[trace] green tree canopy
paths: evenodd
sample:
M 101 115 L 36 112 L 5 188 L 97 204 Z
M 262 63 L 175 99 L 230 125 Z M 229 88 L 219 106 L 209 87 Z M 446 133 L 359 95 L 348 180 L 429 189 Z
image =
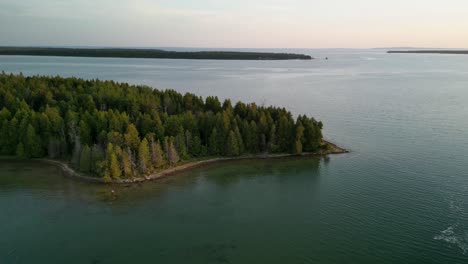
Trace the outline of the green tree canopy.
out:
M 173 90 L 159 90 L 144 86 L 136 86 L 112 81 L 86 80 L 75 78 L 47 77 L 39 76 L 27 77 L 20 75 L 0 73 L 0 155 L 15 155 L 26 158 L 38 158 L 45 157 L 70 160 L 71 165 L 83 172 L 110 181 L 121 178 L 140 177 L 169 166 L 176 166 L 179 162 L 213 155 L 232 156 L 269 152 L 273 153 L 296 153 L 317 151 L 322 145 L 322 123 L 304 115 L 299 115 L 295 121 L 292 114 L 283 108 L 258 106 L 254 103 L 237 102 L 233 105 L 228 98 L 221 103 L 217 96 L 200 97 L 189 93 L 183 95 Z

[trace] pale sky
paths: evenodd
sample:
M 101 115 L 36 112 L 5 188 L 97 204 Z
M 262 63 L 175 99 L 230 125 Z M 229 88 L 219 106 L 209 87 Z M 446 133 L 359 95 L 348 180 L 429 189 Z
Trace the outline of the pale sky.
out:
M 285 0 L 25 0 L 0 0 L 0 45 L 85 46 L 186 47 L 249 48 L 364 48 L 406 46 L 419 47 L 468 48 L 468 0 Z

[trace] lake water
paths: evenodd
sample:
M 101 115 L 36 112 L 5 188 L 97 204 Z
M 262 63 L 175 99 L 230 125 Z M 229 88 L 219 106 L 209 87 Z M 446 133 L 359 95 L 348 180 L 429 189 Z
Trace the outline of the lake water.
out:
M 58 168 L 33 162 L 0 161 L 0 263 L 386 263 L 468 263 L 468 56 L 436 55 L 386 54 L 383 50 L 298 50 L 318 58 L 311 61 L 217 61 L 0 56 L 0 70 L 28 75 L 40 74 L 109 79 L 198 94 L 286 107 L 294 113 L 311 115 L 324 122 L 324 136 L 341 146 L 350 149 L 352 153 L 321 158 L 228 162 L 196 169 L 159 181 L 128 187 L 113 187 L 94 185 L 64 178 Z M 117 197 L 110 196 L 110 188 L 116 189 Z

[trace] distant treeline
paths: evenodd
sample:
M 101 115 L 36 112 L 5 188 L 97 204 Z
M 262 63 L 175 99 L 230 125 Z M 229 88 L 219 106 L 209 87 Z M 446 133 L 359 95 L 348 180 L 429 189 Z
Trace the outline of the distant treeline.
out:
M 103 57 L 126 58 L 152 58 L 175 59 L 201 59 L 224 60 L 294 60 L 292 59 L 309 60 L 313 58 L 310 56 L 301 54 L 283 53 L 244 52 L 224 51 L 200 51 L 196 52 L 180 51 L 168 51 L 157 49 L 138 49 L 104 48 L 51 48 L 29 47 L 0 47 L 0 55 L 20 55 L 43 56 L 91 57 Z
M 240 102 L 232 105 L 230 100 L 219 101 L 217 97 L 210 96 L 205 99 L 190 93 L 183 95 L 173 90 L 158 90 L 143 86 L 137 86 L 111 81 L 89 80 L 70 78 L 14 75 L 1 72 L 0 77 L 0 155 L 14 155 L 24 158 L 48 158 L 68 161 L 75 168 L 84 173 L 110 181 L 122 178 L 140 177 L 186 161 L 209 156 L 236 156 L 259 153 L 290 153 L 313 152 L 322 147 L 322 123 L 303 115 L 294 119 L 291 113 L 283 108 L 258 106 L 254 103 L 247 104 Z
M 410 53 L 429 54 L 468 54 L 468 50 L 407 50 L 403 51 L 391 50 L 392 51 L 387 51 L 387 53 Z

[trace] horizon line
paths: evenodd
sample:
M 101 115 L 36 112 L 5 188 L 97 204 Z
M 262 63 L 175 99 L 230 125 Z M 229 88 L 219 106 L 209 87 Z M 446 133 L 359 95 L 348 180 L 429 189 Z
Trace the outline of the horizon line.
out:
M 101 48 L 105 49 L 107 48 L 126 49 L 130 48 L 139 49 L 162 49 L 166 48 L 187 49 L 272 49 L 270 50 L 279 49 L 287 50 L 314 49 L 334 49 L 338 50 L 342 49 L 353 50 L 387 49 L 385 50 L 394 49 L 439 49 L 444 50 L 448 49 L 453 50 L 467 50 L 468 48 L 437 47 L 412 47 L 408 46 L 376 47 L 359 48 L 347 47 L 316 47 L 312 48 L 304 47 L 293 47 L 295 48 L 287 47 L 225 47 L 218 47 L 196 46 L 133 46 L 93 45 L 4 45 L 0 44 L 0 47 L 19 47 L 42 48 Z

